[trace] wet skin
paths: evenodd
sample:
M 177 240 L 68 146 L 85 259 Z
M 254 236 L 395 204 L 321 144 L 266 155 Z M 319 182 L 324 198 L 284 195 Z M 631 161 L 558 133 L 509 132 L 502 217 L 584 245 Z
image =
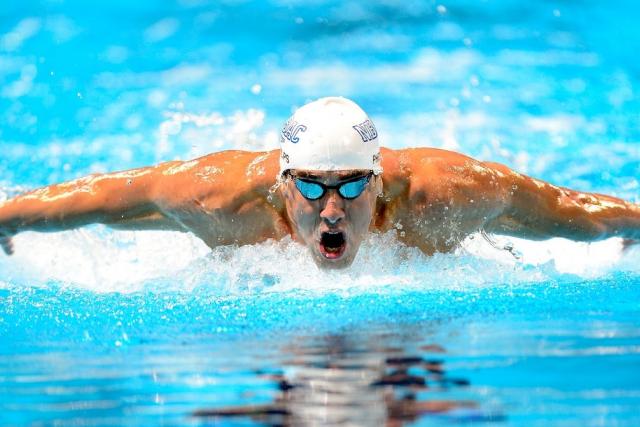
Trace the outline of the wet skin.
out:
M 344 200 L 332 189 L 319 201 L 310 201 L 301 196 L 290 179 L 277 186 L 279 151 L 262 152 L 224 151 L 186 162 L 170 162 L 151 167 L 91 176 L 39 189 L 0 203 L 0 244 L 8 255 L 14 250 L 11 237 L 23 231 L 58 231 L 101 222 L 115 228 L 132 230 L 155 229 L 191 232 L 210 246 L 252 244 L 289 235 L 306 246 L 320 267 L 334 268 L 350 266 L 367 232 L 384 232 L 395 229 L 400 240 L 429 254 L 451 251 L 469 234 L 482 230 L 487 232 L 541 240 L 553 237 L 563 237 L 580 241 L 592 241 L 617 236 L 633 240 L 640 240 L 640 206 L 614 197 L 570 190 L 519 174 L 503 165 L 478 161 L 458 153 L 428 148 L 394 150 L 382 148 L 381 152 L 384 174 L 373 178 L 362 195 L 355 200 Z M 324 231 L 344 231 L 345 246 L 342 254 L 329 256 L 317 242 Z M 295 171 L 309 175 L 326 185 L 335 185 L 355 171 L 325 172 Z

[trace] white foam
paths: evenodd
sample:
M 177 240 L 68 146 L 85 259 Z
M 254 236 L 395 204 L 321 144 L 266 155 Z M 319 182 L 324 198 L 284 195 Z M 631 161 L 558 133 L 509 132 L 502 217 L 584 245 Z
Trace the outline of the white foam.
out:
M 201 241 L 189 234 L 156 231 L 136 232 L 112 231 L 100 226 L 68 232 L 48 234 L 24 233 L 15 237 L 16 254 L 12 257 L 0 256 L 0 280 L 32 286 L 66 285 L 101 292 L 133 292 L 145 289 L 191 290 L 202 287 L 214 288 L 221 293 L 289 292 L 295 290 L 306 292 L 351 292 L 376 288 L 421 289 L 472 289 L 499 284 L 519 285 L 542 281 L 564 281 L 569 273 L 573 279 L 602 277 L 620 269 L 638 271 L 638 249 L 632 249 L 622 256 L 619 238 L 586 245 L 559 239 L 539 243 L 493 236 L 491 244 L 478 233 L 467 239 L 456 253 L 426 257 L 418 249 L 407 247 L 397 241 L 394 233 L 372 235 L 363 244 L 356 260 L 348 270 L 324 271 L 318 269 L 304 247 L 288 239 L 238 247 L 223 247 L 210 251 Z

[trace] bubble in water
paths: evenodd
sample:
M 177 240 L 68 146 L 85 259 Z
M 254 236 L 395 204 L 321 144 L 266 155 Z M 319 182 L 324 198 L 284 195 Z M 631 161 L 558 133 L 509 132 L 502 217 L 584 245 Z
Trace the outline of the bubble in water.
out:
M 255 95 L 257 95 L 261 93 L 262 89 L 262 85 L 258 84 L 254 84 L 251 88 L 251 92 Z

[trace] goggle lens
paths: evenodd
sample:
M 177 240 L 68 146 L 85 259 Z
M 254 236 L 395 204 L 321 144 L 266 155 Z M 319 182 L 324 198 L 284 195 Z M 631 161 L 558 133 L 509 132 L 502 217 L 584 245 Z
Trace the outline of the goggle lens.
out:
M 294 179 L 297 188 L 304 197 L 310 200 L 315 200 L 320 199 L 324 195 L 325 191 L 323 187 L 319 184 L 314 182 L 301 180 L 302 179 Z
M 338 187 L 338 191 L 340 195 L 346 199 L 354 199 L 358 197 L 364 191 L 368 181 L 368 177 L 363 177 L 357 180 L 345 183 Z
M 321 183 L 316 182 L 294 177 L 294 180 L 296 187 L 305 198 L 309 200 L 317 200 L 323 197 L 328 188 L 336 189 L 341 196 L 346 199 L 354 199 L 360 196 L 365 189 L 371 176 L 369 175 L 334 186 L 327 186 Z

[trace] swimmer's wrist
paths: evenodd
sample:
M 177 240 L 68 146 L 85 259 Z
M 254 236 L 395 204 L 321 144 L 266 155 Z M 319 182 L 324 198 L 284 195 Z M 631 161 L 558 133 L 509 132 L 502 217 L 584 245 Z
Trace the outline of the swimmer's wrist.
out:
M 4 234 L 6 236 L 12 236 L 20 232 L 25 230 L 26 223 L 24 215 L 17 215 L 15 211 L 15 206 L 11 206 L 8 202 L 3 203 L 5 204 L 0 204 L 0 235 Z

